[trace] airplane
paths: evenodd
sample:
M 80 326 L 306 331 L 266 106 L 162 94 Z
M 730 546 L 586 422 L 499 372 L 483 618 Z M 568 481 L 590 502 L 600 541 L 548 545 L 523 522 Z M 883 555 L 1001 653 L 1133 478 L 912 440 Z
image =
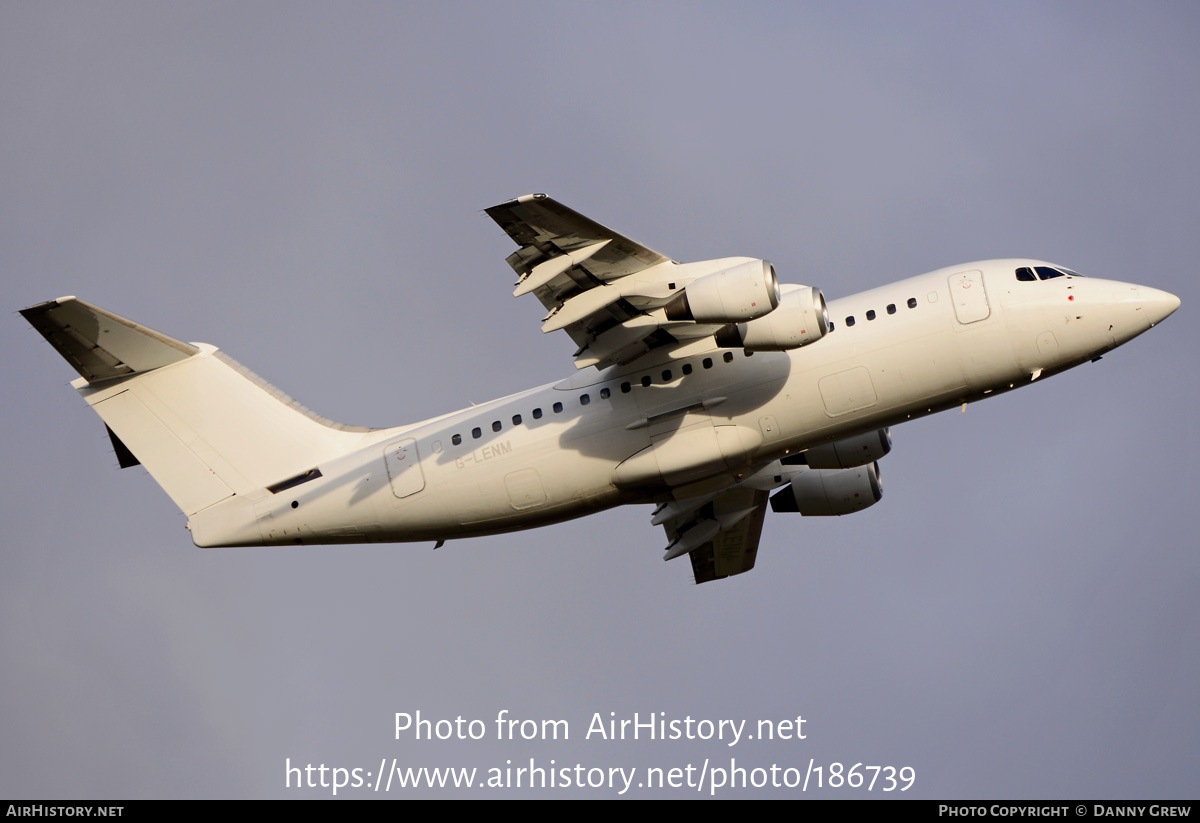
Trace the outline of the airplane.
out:
M 506 260 L 517 275 L 514 296 L 534 295 L 546 309 L 542 332 L 565 331 L 575 344 L 575 373 L 561 380 L 418 423 L 378 429 L 339 424 L 310 411 L 211 345 L 182 342 L 69 295 L 20 312 L 81 375 L 71 383 L 105 423 L 121 468 L 142 464 L 182 511 L 196 547 L 435 541 L 492 535 L 556 523 L 625 504 L 654 504 L 652 524 L 666 529 L 665 561 L 689 555 L 697 584 L 752 570 L 766 512 L 835 517 L 861 511 L 882 498 L 878 460 L 890 452 L 890 426 L 1007 392 L 1092 360 L 1157 325 L 1181 305 L 1177 296 L 1150 287 L 1089 277 L 1055 264 L 1029 259 L 988 260 L 949 267 L 828 302 L 818 287 L 780 284 L 769 261 L 744 256 L 681 264 L 582 215 L 543 194 L 529 194 L 484 210 L 519 247 Z

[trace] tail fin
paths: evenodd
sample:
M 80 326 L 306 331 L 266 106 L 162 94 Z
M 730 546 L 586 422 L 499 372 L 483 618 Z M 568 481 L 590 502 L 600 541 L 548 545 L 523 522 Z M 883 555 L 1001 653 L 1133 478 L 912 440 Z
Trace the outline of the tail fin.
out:
M 106 423 L 123 466 L 141 462 L 181 510 L 189 516 L 231 496 L 247 494 L 293 481 L 322 462 L 352 450 L 371 429 L 341 425 L 317 416 L 208 344 L 186 344 L 70 296 L 23 309 L 21 313 L 82 376 L 71 383 Z

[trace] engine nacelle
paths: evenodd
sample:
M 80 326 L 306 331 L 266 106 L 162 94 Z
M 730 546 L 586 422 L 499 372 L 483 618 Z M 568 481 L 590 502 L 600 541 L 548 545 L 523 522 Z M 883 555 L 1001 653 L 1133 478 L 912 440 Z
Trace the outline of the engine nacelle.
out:
M 814 469 L 806 471 L 794 477 L 788 487 L 775 494 L 770 500 L 771 509 L 776 512 L 797 512 L 806 516 L 839 516 L 860 511 L 880 501 L 882 493 L 877 463 L 850 469 Z
M 814 469 L 843 469 L 859 467 L 876 461 L 890 452 L 892 445 L 889 428 L 885 428 L 857 436 L 811 448 L 800 456 L 805 464 Z
M 665 306 L 666 318 L 673 321 L 694 321 L 700 323 L 738 323 L 752 320 L 772 312 L 780 302 L 780 293 L 773 266 L 765 260 L 753 260 L 698 279 L 690 283 Z
M 795 349 L 819 340 L 828 332 L 829 324 L 826 304 L 821 290 L 808 286 L 792 287 L 782 295 L 778 308 L 767 315 L 742 324 L 728 324 L 717 331 L 715 338 L 718 346 L 724 348 L 743 348 L 754 351 L 781 351 Z

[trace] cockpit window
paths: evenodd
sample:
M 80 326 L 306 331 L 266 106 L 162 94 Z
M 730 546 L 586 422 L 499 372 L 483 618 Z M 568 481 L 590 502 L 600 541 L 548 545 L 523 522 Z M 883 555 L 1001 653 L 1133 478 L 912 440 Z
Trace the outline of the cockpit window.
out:
M 1015 276 L 1018 281 L 1036 281 L 1037 279 L 1046 280 L 1063 276 L 1078 277 L 1084 276 L 1072 270 L 1061 267 L 1038 266 L 1033 268 L 1027 267 L 1020 267 L 1015 270 Z M 1037 275 L 1033 274 L 1036 269 Z

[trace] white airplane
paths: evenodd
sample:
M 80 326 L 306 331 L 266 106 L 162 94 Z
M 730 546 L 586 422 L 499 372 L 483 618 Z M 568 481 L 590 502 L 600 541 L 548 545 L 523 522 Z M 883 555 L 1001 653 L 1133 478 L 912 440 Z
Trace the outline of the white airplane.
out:
M 521 530 L 582 516 L 622 504 L 657 503 L 651 523 L 666 527 L 666 561 L 688 553 L 698 584 L 752 569 L 766 510 L 838 516 L 867 508 L 882 496 L 877 461 L 891 450 L 890 426 L 1017 388 L 1101 356 L 1160 322 L 1180 306 L 1177 296 L 1152 288 L 1093 278 L 1039 260 L 994 260 L 949 267 L 827 303 L 816 287 L 778 284 L 770 262 L 741 257 L 680 264 L 538 193 L 485 210 L 520 247 L 507 260 L 519 277 L 514 296 L 532 293 L 548 309 L 542 331 L 565 330 L 577 345 L 574 376 L 423 422 L 384 429 L 345 426 L 316 415 L 208 344 L 181 342 L 70 296 L 24 309 L 21 313 L 81 374 L 72 384 L 105 422 L 122 468 L 142 463 L 188 518 L 187 527 L 198 547 L 448 540 Z

